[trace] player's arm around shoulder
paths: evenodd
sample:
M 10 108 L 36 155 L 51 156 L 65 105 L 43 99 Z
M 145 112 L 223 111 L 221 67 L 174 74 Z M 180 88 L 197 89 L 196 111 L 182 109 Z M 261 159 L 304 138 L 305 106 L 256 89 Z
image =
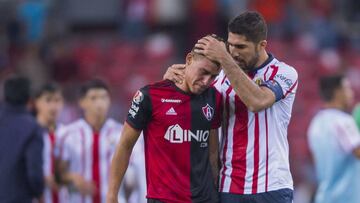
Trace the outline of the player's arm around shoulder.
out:
M 126 122 L 125 123 L 122 130 L 121 138 L 116 148 L 112 161 L 110 171 L 109 185 L 109 189 L 107 195 L 107 203 L 118 203 L 118 192 L 125 173 L 129 163 L 129 159 L 133 148 L 140 135 L 141 131 L 136 129 L 131 126 Z

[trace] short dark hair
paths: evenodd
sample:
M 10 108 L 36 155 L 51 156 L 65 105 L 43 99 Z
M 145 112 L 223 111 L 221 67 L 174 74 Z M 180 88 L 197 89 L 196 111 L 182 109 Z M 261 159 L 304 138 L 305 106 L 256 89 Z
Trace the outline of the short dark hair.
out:
M 80 88 L 80 92 L 79 94 L 80 98 L 81 98 L 85 97 L 89 90 L 94 89 L 103 89 L 107 91 L 108 92 L 110 92 L 108 85 L 102 80 L 100 79 L 95 79 L 88 81 L 83 84 Z
M 267 26 L 265 21 L 263 17 L 260 13 L 253 11 L 247 11 L 245 12 L 240 14 L 230 21 L 228 25 L 228 31 L 232 33 L 245 36 L 247 40 L 256 43 L 260 42 L 261 40 L 265 40 L 267 37 Z
M 48 93 L 52 93 L 61 92 L 61 88 L 60 87 L 57 83 L 53 82 L 48 82 L 50 83 L 47 83 L 42 86 L 37 90 L 35 91 L 33 95 L 35 99 L 36 99 L 42 96 L 43 94 Z
M 10 104 L 13 105 L 22 106 L 26 104 L 29 100 L 30 98 L 31 84 L 29 79 L 25 77 L 19 76 L 12 76 L 5 81 L 4 86 L 4 93 L 5 101 Z
M 323 100 L 327 102 L 332 100 L 334 96 L 335 92 L 335 90 L 342 86 L 342 82 L 345 76 L 341 74 L 336 74 L 334 75 L 324 76 L 320 78 L 319 84 L 320 94 Z

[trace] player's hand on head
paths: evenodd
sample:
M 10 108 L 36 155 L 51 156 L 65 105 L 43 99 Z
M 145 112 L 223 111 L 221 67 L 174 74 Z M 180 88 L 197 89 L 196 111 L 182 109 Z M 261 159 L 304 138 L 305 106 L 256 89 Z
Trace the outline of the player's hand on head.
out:
M 219 37 L 213 34 L 211 35 L 207 35 L 196 42 L 194 51 L 197 53 L 204 55 L 210 59 L 216 61 L 220 63 L 220 59 L 226 55 L 228 54 L 224 40 L 223 40 Z
M 167 79 L 172 81 L 176 83 L 180 83 L 181 84 L 183 82 L 185 73 L 185 64 L 175 64 L 171 66 L 167 68 L 167 70 L 163 77 L 163 79 Z

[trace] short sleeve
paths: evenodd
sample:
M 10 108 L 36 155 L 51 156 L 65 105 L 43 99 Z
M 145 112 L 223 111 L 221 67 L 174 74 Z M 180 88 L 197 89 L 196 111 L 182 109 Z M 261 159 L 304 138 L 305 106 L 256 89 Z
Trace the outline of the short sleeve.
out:
M 345 152 L 351 153 L 356 147 L 360 146 L 360 136 L 359 131 L 356 125 L 354 120 L 352 118 L 350 119 L 345 119 L 341 122 L 337 123 L 335 127 L 337 138 L 342 148 Z
M 129 109 L 126 121 L 129 125 L 138 130 L 142 130 L 145 129 L 150 119 L 152 110 L 151 109 L 151 100 L 148 92 L 148 88 L 146 87 L 137 91 L 134 96 Z
M 279 65 L 271 65 L 269 68 L 269 73 L 268 77 L 266 77 L 264 82 L 260 85 L 262 86 L 266 86 L 267 87 L 274 92 L 277 101 L 286 97 L 290 94 L 295 94 L 297 89 L 298 81 L 298 75 L 296 70 L 292 67 L 282 63 L 277 64 Z

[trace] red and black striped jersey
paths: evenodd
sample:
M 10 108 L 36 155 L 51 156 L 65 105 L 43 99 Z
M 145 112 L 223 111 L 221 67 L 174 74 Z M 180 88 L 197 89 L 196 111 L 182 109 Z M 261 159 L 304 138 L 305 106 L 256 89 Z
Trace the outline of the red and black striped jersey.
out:
M 147 179 L 147 198 L 157 199 L 163 202 L 217 202 L 217 193 L 212 175 L 209 159 L 208 139 L 210 135 L 210 130 L 219 128 L 221 124 L 220 120 L 221 116 L 221 94 L 213 87 L 211 87 L 199 95 L 190 94 L 185 92 L 180 89 L 171 81 L 166 80 L 141 88 L 134 96 L 127 118 L 127 123 L 136 129 L 143 130 L 145 145 L 146 177 Z

